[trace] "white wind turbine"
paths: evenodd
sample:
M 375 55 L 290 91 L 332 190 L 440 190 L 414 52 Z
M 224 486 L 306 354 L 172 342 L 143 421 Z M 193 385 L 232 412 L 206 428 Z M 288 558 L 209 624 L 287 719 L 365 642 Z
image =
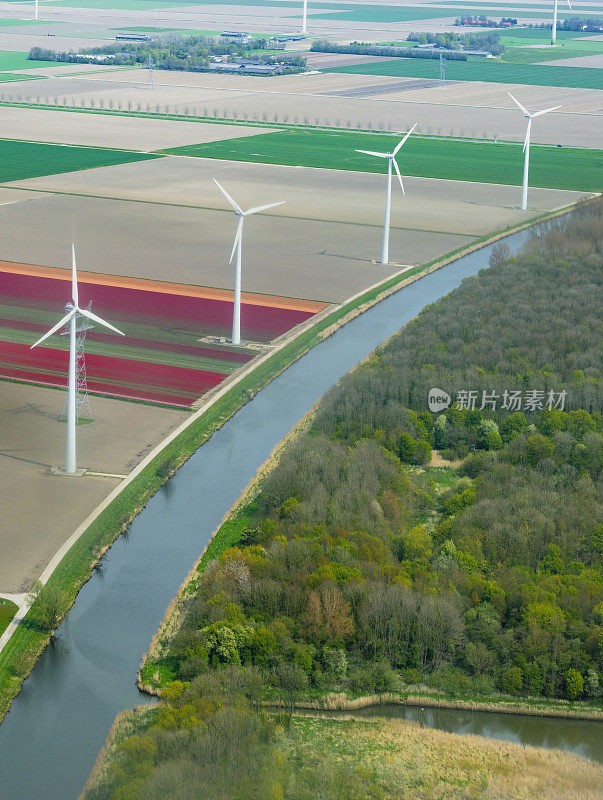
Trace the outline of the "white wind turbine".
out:
M 404 188 L 400 172 L 395 156 L 417 126 L 416 122 L 395 148 L 392 153 L 383 153 L 371 151 L 355 150 L 361 153 L 388 159 L 388 167 L 387 188 L 385 214 L 383 237 L 381 263 L 385 264 L 389 263 L 389 238 L 391 211 L 391 194 L 392 172 L 392 164 L 395 169 L 398 177 L 403 194 L 405 195 Z
M 553 19 L 551 33 L 551 45 L 556 45 L 556 34 L 558 11 L 558 0 L 554 0 L 554 4 Z M 571 11 L 571 5 L 570 0 L 566 0 L 568 6 Z
M 244 212 L 240 207 L 215 178 L 213 180 L 224 195 L 234 210 L 239 219 L 232 251 L 229 264 L 231 263 L 236 249 L 236 260 L 235 281 L 234 302 L 232 336 L 232 344 L 236 345 L 240 344 L 240 318 L 241 296 L 241 257 L 243 225 L 245 217 L 280 205 L 287 201 L 282 201 L 262 206 L 252 208 Z
M 67 304 L 68 313 L 29 349 L 33 349 L 68 323 L 70 337 L 68 383 L 66 464 L 65 471 L 69 475 L 77 472 L 76 463 L 76 339 L 77 329 L 76 324 L 78 316 L 84 316 L 123 336 L 122 332 L 87 309 L 80 308 L 78 304 L 78 293 L 75 252 L 75 247 L 72 243 L 72 302 Z
M 303 12 L 302 29 L 302 33 L 306 34 L 307 30 L 307 4 L 308 0 L 303 0 Z
M 524 114 L 528 122 L 523 149 L 525 155 L 524 160 L 524 168 L 522 189 L 521 202 L 521 209 L 526 211 L 527 207 L 528 182 L 529 168 L 529 160 L 530 142 L 532 119 L 560 108 L 560 106 L 550 108 L 530 114 L 524 106 L 509 92 L 507 92 L 514 102 Z

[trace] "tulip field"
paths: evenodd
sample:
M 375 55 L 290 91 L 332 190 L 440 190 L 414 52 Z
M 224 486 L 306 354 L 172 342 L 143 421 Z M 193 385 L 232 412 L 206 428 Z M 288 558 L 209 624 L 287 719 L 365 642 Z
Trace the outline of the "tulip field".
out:
M 82 273 L 79 285 L 80 306 L 85 307 L 91 302 L 91 308 L 125 333 L 123 337 L 95 326 L 87 331 L 84 350 L 88 390 L 96 393 L 186 408 L 257 354 L 257 348 L 242 346 L 234 348 L 226 343 L 201 341 L 208 337 L 229 338 L 232 318 L 232 294 L 228 291 Z M 0 263 L 0 378 L 25 381 L 48 386 L 66 387 L 68 360 L 68 337 L 56 334 L 34 349 L 30 347 L 59 319 L 70 296 L 70 282 L 64 270 Z M 244 295 L 241 315 L 243 341 L 265 344 L 285 333 L 323 308 L 325 304 L 259 295 Z

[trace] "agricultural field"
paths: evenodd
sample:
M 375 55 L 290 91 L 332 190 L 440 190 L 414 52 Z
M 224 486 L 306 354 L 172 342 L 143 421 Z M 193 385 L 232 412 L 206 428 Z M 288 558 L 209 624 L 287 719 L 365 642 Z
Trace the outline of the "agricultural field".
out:
M 30 70 L 46 64 L 51 64 L 55 62 L 37 62 L 29 60 L 27 52 L 21 52 L 5 50 L 0 50 L 0 71 L 4 72 Z
M 67 146 L 6 139 L 0 139 L 0 183 L 38 176 L 90 169 L 90 168 L 152 159 L 158 157 L 150 154 L 112 149 Z
M 97 393 L 188 408 L 195 400 L 253 357 L 253 350 L 200 343 L 202 336 L 227 337 L 231 329 L 232 303 L 225 293 L 201 291 L 191 287 L 169 285 L 167 293 L 156 282 L 104 280 L 101 284 L 89 278 L 80 282 L 80 302 L 84 305 L 92 301 L 94 310 L 125 332 L 125 337 L 99 330 L 88 332 L 86 344 L 86 367 L 89 390 Z M 68 342 L 58 334 L 32 351 L 29 347 L 53 324 L 70 294 L 69 279 L 49 275 L 53 272 L 5 264 L 0 272 L 0 377 L 59 387 L 65 386 Z M 283 334 L 322 308 L 325 304 L 310 304 L 267 298 L 246 299 L 242 307 L 242 324 L 247 338 L 264 344 Z
M 295 165 L 366 172 L 383 172 L 383 164 L 380 159 L 355 152 L 362 149 L 392 152 L 400 137 L 331 131 L 315 131 L 290 129 L 251 139 L 175 148 L 166 152 L 196 157 Z M 521 185 L 523 167 L 522 148 L 517 144 L 433 139 L 416 136 L 409 139 L 400 155 L 399 162 L 402 174 L 445 179 Z M 603 184 L 603 157 L 600 150 L 532 146 L 530 185 L 546 188 L 598 191 Z
M 457 81 L 476 81 L 496 83 L 597 89 L 601 89 L 601 79 L 598 71 L 584 67 L 573 67 L 551 66 L 539 64 L 503 63 L 491 60 L 471 59 L 467 61 L 447 61 L 446 66 L 446 79 Z M 367 75 L 439 79 L 440 71 L 439 59 L 413 59 L 397 58 L 392 60 L 366 64 L 328 68 L 329 72 L 361 74 Z M 543 61 L 546 56 L 543 50 Z

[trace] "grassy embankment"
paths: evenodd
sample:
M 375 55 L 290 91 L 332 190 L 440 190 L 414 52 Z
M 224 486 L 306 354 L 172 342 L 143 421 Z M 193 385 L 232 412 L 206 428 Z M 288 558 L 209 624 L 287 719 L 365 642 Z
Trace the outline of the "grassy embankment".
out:
M 0 636 L 13 618 L 18 609 L 16 605 L 9 600 L 0 597 Z
M 599 89 L 601 84 L 599 70 L 586 67 L 570 67 L 535 64 L 528 65 L 480 59 L 464 61 L 446 61 L 446 80 L 559 87 Z M 439 59 L 414 59 L 396 58 L 392 60 L 339 67 L 330 67 L 323 71 L 379 76 L 434 79 L 438 81 L 440 72 Z
M 71 606 L 81 587 L 91 576 L 93 567 L 114 541 L 171 475 L 241 407 L 263 387 L 301 356 L 344 323 L 384 297 L 425 274 L 445 265 L 462 254 L 478 248 L 487 242 L 507 235 L 511 229 L 492 233 L 466 247 L 453 251 L 445 257 L 414 268 L 387 280 L 340 307 L 304 331 L 265 361 L 216 401 L 208 410 L 162 450 L 95 520 L 67 553 L 46 584 L 59 589 L 64 599 L 63 614 Z M 51 633 L 37 625 L 38 608 L 35 603 L 0 654 L 0 719 L 4 716 L 39 656 L 49 642 Z M 215 538 L 211 545 L 219 552 L 237 539 L 238 531 L 232 528 Z M 517 227 L 522 228 L 553 215 L 544 214 Z
M 188 156 L 366 172 L 382 173 L 383 165 L 379 159 L 358 153 L 356 149 L 377 149 L 382 152 L 393 149 L 399 140 L 399 136 L 331 131 L 290 130 L 265 135 L 169 149 L 161 152 Z M 522 145 L 413 136 L 406 144 L 399 160 L 403 175 L 514 185 L 521 185 L 523 173 Z M 562 148 L 551 146 L 533 145 L 531 151 L 530 186 L 598 192 L 603 187 L 603 151 L 594 149 Z

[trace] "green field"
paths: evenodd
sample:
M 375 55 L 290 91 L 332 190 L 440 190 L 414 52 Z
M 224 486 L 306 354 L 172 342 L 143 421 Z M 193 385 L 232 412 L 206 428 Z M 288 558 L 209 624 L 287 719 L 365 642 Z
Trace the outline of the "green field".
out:
M 17 606 L 10 601 L 2 598 L 0 598 L 0 635 L 2 634 L 14 616 L 17 610 Z
M 0 139 L 0 183 L 48 175 L 145 160 L 159 156 L 128 151 L 98 148 L 36 143 L 5 139 Z
M 37 80 L 41 78 L 41 76 L 32 76 L 16 73 L 8 73 L 0 72 L 0 83 L 14 81 Z
M 446 78 L 450 80 L 488 82 L 510 84 L 527 84 L 527 85 L 601 89 L 603 84 L 600 70 L 584 67 L 562 67 L 533 64 L 526 67 L 520 64 L 503 63 L 490 60 L 475 59 L 467 61 L 447 61 L 446 66 Z M 394 77 L 403 77 L 439 79 L 440 71 L 439 59 L 415 59 L 397 58 L 388 61 L 330 68 L 322 71 Z
M 400 137 L 346 132 L 285 130 L 246 138 L 175 148 L 164 152 L 200 157 L 369 172 L 383 172 L 384 166 L 380 159 L 356 153 L 355 148 L 384 152 L 394 147 Z M 402 174 L 437 178 L 518 185 L 522 182 L 523 158 L 521 144 L 447 140 L 422 137 L 411 137 L 398 158 Z M 600 191 L 603 187 L 603 150 L 531 146 L 530 185 L 548 188 Z
M 38 61 L 33 61 L 28 59 L 28 54 L 24 52 L 0 50 L 0 72 L 10 71 L 36 69 L 47 64 L 54 64 L 54 62 Z

